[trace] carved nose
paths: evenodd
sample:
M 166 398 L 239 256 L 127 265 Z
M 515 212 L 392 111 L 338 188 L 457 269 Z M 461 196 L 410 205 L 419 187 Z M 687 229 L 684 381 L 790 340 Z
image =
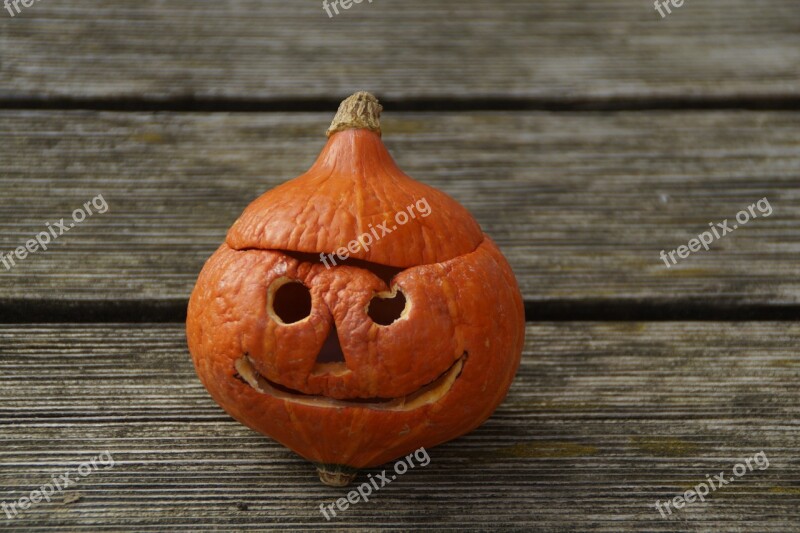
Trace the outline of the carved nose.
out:
M 335 363 L 339 362 L 344 363 L 345 359 L 339 340 L 336 327 L 332 326 L 328 335 L 317 357 L 316 364 L 327 363 Z

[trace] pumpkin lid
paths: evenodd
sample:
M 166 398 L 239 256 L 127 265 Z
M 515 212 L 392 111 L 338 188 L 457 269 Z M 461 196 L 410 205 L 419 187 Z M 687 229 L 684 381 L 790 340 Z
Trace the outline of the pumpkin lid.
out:
M 374 96 L 360 91 L 343 101 L 327 133 L 329 139 L 313 166 L 304 174 L 267 192 L 250 204 L 228 232 L 227 243 L 233 249 L 269 249 L 330 255 L 345 250 L 348 257 L 395 267 L 407 267 L 444 261 L 474 251 L 483 240 L 483 234 L 478 224 L 465 208 L 443 192 L 412 179 L 398 168 L 382 141 L 379 118 L 382 108 Z

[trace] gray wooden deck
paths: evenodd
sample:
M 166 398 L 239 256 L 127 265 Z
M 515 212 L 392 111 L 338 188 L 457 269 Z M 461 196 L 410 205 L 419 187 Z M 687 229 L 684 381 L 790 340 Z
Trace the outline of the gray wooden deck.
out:
M 0 9 L 0 254 L 8 253 L 100 193 L 109 206 L 8 271 L 0 262 L 0 502 L 11 502 L 107 450 L 115 462 L 9 520 L 0 508 L 2 531 L 104 531 L 299 530 L 788 531 L 800 528 L 800 19 L 797 0 L 687 2 L 662 21 L 650 1 L 513 0 L 475 3 L 373 0 L 328 19 L 319 2 L 45 0 L 12 17 Z M 529 319 L 522 367 L 506 401 L 486 424 L 468 436 L 430 450 L 431 460 L 328 522 L 318 509 L 346 492 L 322 486 L 305 460 L 231 420 L 209 397 L 194 374 L 183 335 L 184 308 L 198 271 L 247 203 L 265 190 L 306 170 L 324 143 L 324 131 L 340 99 L 361 88 L 375 92 L 385 104 L 383 138 L 403 169 L 418 179 L 443 189 L 468 207 L 509 258 L 521 286 Z M 765 197 L 773 213 L 757 218 L 669 269 L 658 257 Z M 761 452 L 770 461 L 664 519 L 654 507 Z

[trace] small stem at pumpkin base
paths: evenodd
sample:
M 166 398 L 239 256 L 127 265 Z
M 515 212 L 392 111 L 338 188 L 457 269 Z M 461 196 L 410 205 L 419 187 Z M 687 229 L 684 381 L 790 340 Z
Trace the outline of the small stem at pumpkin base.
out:
M 328 137 L 337 132 L 349 129 L 367 129 L 381 135 L 380 120 L 380 114 L 383 109 L 376 97 L 368 92 L 363 91 L 353 94 L 342 102 L 327 132 Z
M 358 474 L 358 470 L 354 468 L 342 465 L 322 464 L 317 463 L 316 466 L 320 481 L 326 485 L 334 487 L 343 487 L 347 486 L 355 479 Z

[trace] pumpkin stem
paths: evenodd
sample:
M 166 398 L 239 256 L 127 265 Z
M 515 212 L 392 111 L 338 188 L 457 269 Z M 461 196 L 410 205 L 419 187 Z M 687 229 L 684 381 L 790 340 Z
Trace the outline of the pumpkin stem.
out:
M 354 480 L 358 473 L 357 469 L 352 468 L 341 465 L 335 465 L 317 464 L 317 472 L 321 481 L 326 485 L 334 487 L 344 487 L 348 485 Z
M 349 129 L 368 129 L 381 135 L 380 120 L 380 114 L 383 109 L 376 97 L 368 92 L 361 91 L 352 95 L 343 101 L 340 105 L 338 111 L 326 133 L 328 137 L 337 132 Z

